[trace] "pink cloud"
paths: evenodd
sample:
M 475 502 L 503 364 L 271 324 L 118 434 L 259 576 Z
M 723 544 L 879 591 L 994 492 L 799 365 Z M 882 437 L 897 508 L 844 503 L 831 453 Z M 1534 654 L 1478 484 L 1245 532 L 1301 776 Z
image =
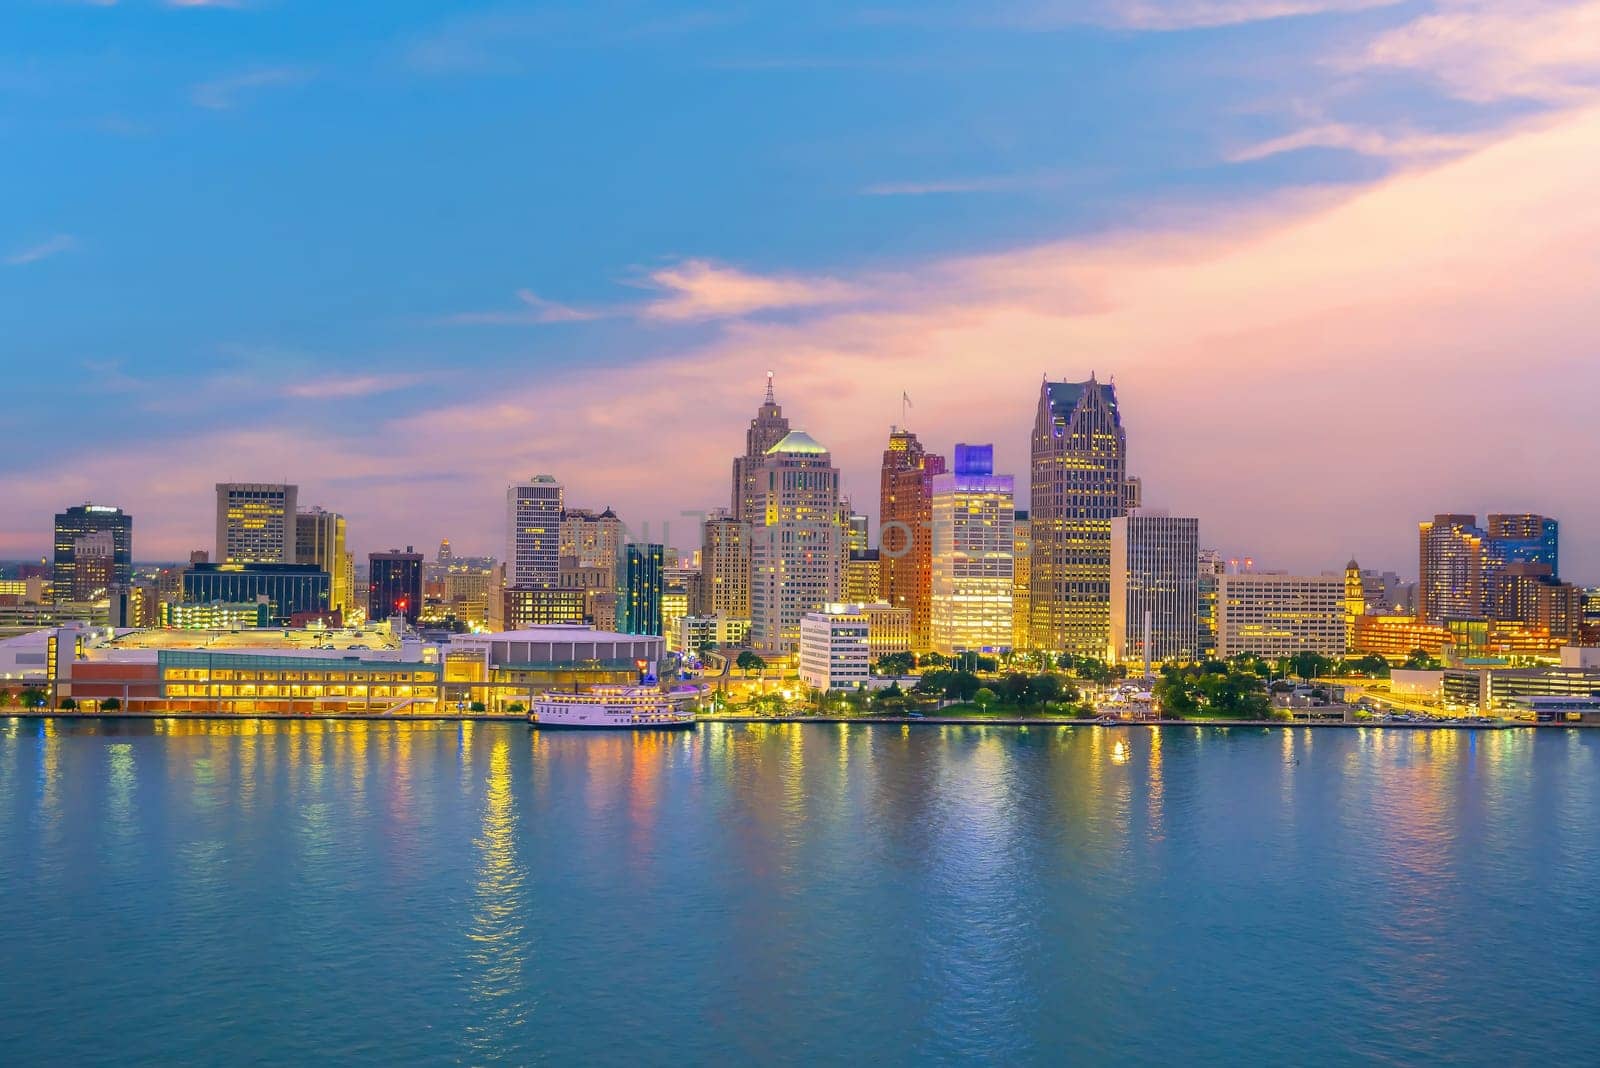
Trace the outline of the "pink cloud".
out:
M 646 305 L 642 310 L 643 317 L 657 320 L 680 321 L 729 318 L 765 311 L 835 304 L 851 299 L 855 294 L 853 288 L 835 279 L 794 276 L 762 276 L 699 259 L 691 259 L 649 273 L 648 284 L 664 294 Z

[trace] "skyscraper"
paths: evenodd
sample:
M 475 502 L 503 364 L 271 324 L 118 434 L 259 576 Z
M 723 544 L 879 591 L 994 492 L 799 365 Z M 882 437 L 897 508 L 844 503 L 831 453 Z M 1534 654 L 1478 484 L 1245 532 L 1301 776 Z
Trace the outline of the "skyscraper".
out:
M 773 380 L 773 372 L 767 372 L 765 399 L 747 428 L 745 453 L 733 460 L 731 506 L 731 514 L 749 526 L 761 525 L 761 517 L 754 511 L 765 496 L 764 491 L 756 485 L 756 471 L 764 464 L 767 452 L 790 432 L 790 421 L 783 417 L 782 410 L 775 400 Z
M 1031 649 L 1032 645 L 1029 607 L 1031 602 L 1030 597 L 1032 544 L 1030 512 L 1020 510 L 1015 512 L 1013 526 L 1013 623 L 1012 648 L 1017 649 Z
M 1126 442 L 1114 385 L 1098 383 L 1092 374 L 1087 382 L 1042 382 L 1031 443 L 1032 467 L 1031 531 L 1033 543 L 1030 608 L 1034 646 L 1084 656 L 1106 657 L 1110 641 L 1110 524 L 1137 498 L 1138 486 L 1126 474 Z
M 1169 660 L 1191 661 L 1200 657 L 1198 583 L 1198 519 L 1175 517 L 1152 511 L 1139 511 L 1111 520 L 1111 633 L 1114 658 L 1120 661 L 1146 661 L 1154 665 Z
M 314 507 L 296 514 L 295 561 L 304 564 L 314 564 L 330 575 L 330 608 L 345 613 L 358 606 L 354 594 L 354 561 L 346 546 L 346 520 L 342 515 Z
M 132 578 L 132 518 L 119 508 L 89 504 L 68 507 L 54 518 L 53 561 L 51 574 L 54 599 L 58 602 L 73 600 L 81 584 L 76 581 L 78 540 L 105 531 L 111 535 L 110 586 L 128 586 Z
M 620 630 L 629 634 L 663 635 L 663 605 L 665 550 L 663 545 L 630 543 L 626 546 L 620 579 Z
M 1500 564 L 1534 564 L 1548 567 L 1550 576 L 1559 577 L 1559 525 L 1557 520 L 1536 514 L 1491 513 L 1487 517 L 1487 534 L 1493 543 L 1495 560 Z
M 609 507 L 599 512 L 583 508 L 567 508 L 563 512 L 560 524 L 560 556 L 574 558 L 578 567 L 603 567 L 614 572 L 618 564 L 624 537 L 622 520 Z
M 286 484 L 242 483 L 217 483 L 216 488 L 216 553 L 212 561 L 219 563 L 297 563 L 295 555 L 297 500 L 298 486 Z
M 369 621 L 380 622 L 396 616 L 403 616 L 410 625 L 417 622 L 422 604 L 422 582 L 423 556 L 408 545 L 405 551 L 395 550 L 369 553 L 369 590 L 367 611 Z
M 1214 658 L 1217 654 L 1217 605 L 1220 580 L 1226 570 L 1226 565 L 1220 553 L 1214 549 L 1200 549 L 1198 553 L 1197 584 L 1198 619 L 1197 655 L 1202 658 Z
M 1011 647 L 1013 624 L 1012 588 L 1014 579 L 1014 478 L 993 474 L 993 445 L 956 445 L 954 471 L 933 476 L 931 510 L 932 515 L 930 632 L 932 649 L 947 654 L 965 651 L 998 651 Z
M 541 588 L 552 589 L 559 585 L 561 548 L 560 543 L 563 508 L 563 488 L 551 475 L 538 475 L 528 480 L 511 484 L 506 492 L 508 543 L 506 561 L 506 586 L 527 589 Z
M 1490 590 L 1485 568 L 1492 574 L 1493 564 L 1485 550 L 1486 532 L 1476 525 L 1476 516 L 1467 514 L 1437 514 L 1432 521 L 1420 523 L 1419 583 L 1417 603 L 1419 623 L 1439 625 L 1452 620 L 1485 618 Z
M 931 648 L 932 558 L 932 479 L 945 471 L 944 457 L 927 452 L 913 432 L 892 427 L 888 446 L 883 455 L 880 483 L 879 541 L 882 596 L 890 605 L 907 609 L 910 613 L 913 651 L 922 652 Z
M 751 512 L 761 520 L 751 531 L 752 580 L 751 585 L 752 640 L 762 648 L 775 653 L 789 653 L 799 640 L 800 617 L 817 606 L 837 600 L 841 577 L 840 529 L 838 515 L 839 474 L 827 449 L 802 431 L 794 431 L 772 446 L 754 472 L 752 484 L 759 493 Z
M 749 529 L 738 519 L 723 509 L 706 518 L 703 527 L 701 554 L 701 602 L 696 614 L 749 620 L 750 614 L 750 560 Z

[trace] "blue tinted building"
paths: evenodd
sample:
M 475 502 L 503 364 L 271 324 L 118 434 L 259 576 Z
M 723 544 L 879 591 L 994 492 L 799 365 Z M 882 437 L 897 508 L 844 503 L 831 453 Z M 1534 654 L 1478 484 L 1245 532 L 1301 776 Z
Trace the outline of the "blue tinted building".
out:
M 286 624 L 297 613 L 324 613 L 329 609 L 330 575 L 314 565 L 271 563 L 236 564 L 205 563 L 192 565 L 182 574 L 182 597 L 184 602 L 198 604 L 214 602 L 252 602 L 263 596 L 267 599 L 272 626 Z

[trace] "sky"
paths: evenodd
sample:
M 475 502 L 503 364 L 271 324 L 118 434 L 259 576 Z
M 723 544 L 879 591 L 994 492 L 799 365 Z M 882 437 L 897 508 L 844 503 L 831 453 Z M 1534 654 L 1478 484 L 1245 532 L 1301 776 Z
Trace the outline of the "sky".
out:
M 1600 583 L 1600 418 L 1600 0 L 1021 0 L 776 4 L 302 2 L 298 0 L 15 0 L 0 7 L 0 371 L 7 428 L 0 456 L 0 558 L 45 553 L 54 511 L 89 499 L 133 512 L 137 559 L 176 559 L 211 542 L 215 481 L 294 481 L 303 501 L 346 513 L 357 552 L 407 545 L 500 553 L 506 482 L 546 471 L 565 482 L 569 505 L 616 508 L 630 526 L 690 547 L 695 513 L 727 503 L 730 464 L 772 369 L 789 418 L 831 448 L 856 506 L 875 513 L 879 455 L 909 393 L 907 423 L 932 448 L 993 441 L 998 467 L 1022 483 L 1040 379 L 1114 378 L 1146 504 L 1201 518 L 1202 542 L 1263 566 L 1319 573 L 1345 563 L 1416 573 L 1416 523 L 1438 512 L 1538 511 L 1562 520 L 1564 577 Z

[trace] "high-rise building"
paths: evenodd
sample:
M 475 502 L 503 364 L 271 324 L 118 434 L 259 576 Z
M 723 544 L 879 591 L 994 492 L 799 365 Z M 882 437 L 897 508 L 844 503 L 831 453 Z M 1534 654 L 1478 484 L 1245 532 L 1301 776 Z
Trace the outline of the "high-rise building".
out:
M 664 631 L 663 607 L 665 547 L 659 544 L 645 544 L 629 543 L 625 549 L 619 585 L 619 605 L 620 629 L 623 633 L 661 636 Z
M 881 568 L 880 551 L 875 549 L 852 550 L 847 557 L 841 585 L 841 595 L 846 603 L 868 603 L 878 601 L 881 595 Z
M 871 667 L 881 656 L 909 651 L 910 623 L 908 610 L 880 602 L 866 604 L 830 603 L 804 614 L 801 621 L 798 649 L 799 678 L 807 685 L 820 690 L 846 690 L 858 688 L 870 679 Z
M 1200 658 L 1198 579 L 1198 520 L 1142 510 L 1111 520 L 1111 629 L 1113 657 L 1120 662 L 1139 661 L 1155 664 L 1173 660 L 1190 661 Z
M 708 516 L 703 525 L 700 560 L 702 569 L 701 602 L 696 613 L 703 616 L 723 616 L 730 619 L 750 619 L 750 561 L 749 528 L 736 517 L 723 509 Z
M 900 428 L 892 428 L 888 446 L 883 455 L 880 483 L 879 541 L 882 594 L 887 602 L 910 611 L 913 648 L 920 653 L 932 648 L 932 542 L 933 538 L 932 487 L 934 477 L 945 471 L 944 457 L 926 451 L 914 433 Z
M 836 601 L 841 581 L 840 527 L 837 521 L 839 477 L 828 450 L 802 431 L 792 431 L 770 448 L 752 475 L 752 484 L 759 495 L 753 514 L 761 521 L 750 530 L 752 571 L 751 590 L 752 640 L 767 652 L 788 653 L 797 646 L 801 615 L 823 604 Z
M 119 508 L 89 504 L 69 507 L 54 517 L 53 562 L 51 573 L 54 600 L 58 602 L 91 599 L 77 594 L 85 585 L 77 580 L 77 545 L 80 539 L 103 532 L 111 536 L 110 579 L 105 586 L 126 586 L 132 582 L 132 518 Z
M 1476 516 L 1464 514 L 1437 514 L 1433 520 L 1419 524 L 1420 540 L 1418 606 L 1418 621 L 1436 625 L 1458 619 L 1485 618 L 1494 564 L 1486 550 L 1487 533 L 1476 525 Z
M 298 487 L 294 485 L 258 483 L 217 483 L 216 488 L 216 553 L 212 560 L 225 564 L 275 563 L 290 564 L 298 562 L 295 556 L 297 501 Z
M 1223 575 L 1219 580 L 1217 604 L 1218 656 L 1225 659 L 1245 652 L 1271 658 L 1290 656 L 1305 650 L 1340 657 L 1347 651 L 1343 576 L 1339 575 L 1305 576 L 1255 572 Z
M 423 556 L 408 545 L 404 552 L 397 549 L 369 554 L 367 615 L 369 620 L 379 622 L 401 615 L 413 626 L 418 620 L 422 605 L 422 584 Z
M 563 503 L 563 488 L 551 475 L 538 475 L 528 480 L 511 484 L 506 492 L 508 537 L 506 585 L 519 588 L 556 588 L 559 584 Z
M 324 615 L 328 612 L 330 578 L 326 572 L 311 564 L 256 563 L 244 564 L 194 563 L 181 573 L 181 603 L 192 605 L 216 602 L 235 604 L 253 603 L 264 597 L 268 601 L 270 623 L 275 626 L 289 625 L 295 616 Z
M 1504 565 L 1497 579 L 1490 609 L 1490 618 L 1498 622 L 1515 622 L 1545 627 L 1554 638 L 1578 640 L 1583 624 L 1583 592 L 1581 588 L 1562 582 L 1552 574 L 1548 563 L 1512 562 Z
M 609 507 L 600 512 L 579 508 L 568 508 L 563 513 L 560 524 L 560 557 L 574 559 L 579 567 L 603 567 L 614 572 L 617 567 L 624 538 L 623 526 L 619 517 Z
M 749 527 L 759 526 L 763 522 L 758 510 L 766 495 L 756 481 L 756 472 L 765 463 L 768 452 L 790 432 L 790 423 L 775 400 L 772 371 L 767 373 L 765 399 L 747 428 L 745 453 L 733 460 L 731 506 L 731 514 Z
M 1084 656 L 1106 657 L 1110 643 L 1110 524 L 1138 499 L 1138 486 L 1126 473 L 1126 439 L 1113 383 L 1099 384 L 1093 375 L 1085 382 L 1042 382 L 1031 444 L 1032 463 L 1031 532 L 1033 539 L 1030 606 L 1034 646 Z
M 346 546 L 346 521 L 344 516 L 317 507 L 296 514 L 295 560 L 299 563 L 315 565 L 330 574 L 330 608 L 347 613 L 357 606 L 354 594 L 354 561 Z
M 1220 577 L 1226 572 L 1226 564 L 1220 553 L 1214 549 L 1199 549 L 1197 559 L 1197 655 L 1205 660 L 1217 656 L 1217 598 Z
M 866 551 L 871 548 L 868 516 L 855 510 L 848 499 L 840 503 L 844 519 L 844 547 L 847 553 Z
M 993 474 L 993 445 L 956 445 L 954 470 L 933 476 L 931 505 L 932 529 L 931 559 L 932 585 L 930 638 L 933 650 L 946 654 L 968 651 L 998 651 L 1010 648 L 1013 634 L 1014 530 L 1015 509 L 1013 477 Z
M 1487 517 L 1487 535 L 1494 545 L 1495 560 L 1502 564 L 1530 564 L 1547 566 L 1550 576 L 1559 578 L 1559 525 L 1557 520 L 1536 514 L 1491 513 Z
M 71 599 L 78 602 L 99 600 L 115 587 L 115 539 L 112 530 L 99 530 L 79 537 L 73 542 L 74 569 Z
M 1030 513 L 1020 510 L 1015 512 L 1013 524 L 1013 605 L 1012 648 L 1017 649 L 1032 649 L 1030 615 L 1030 594 L 1032 545 Z

